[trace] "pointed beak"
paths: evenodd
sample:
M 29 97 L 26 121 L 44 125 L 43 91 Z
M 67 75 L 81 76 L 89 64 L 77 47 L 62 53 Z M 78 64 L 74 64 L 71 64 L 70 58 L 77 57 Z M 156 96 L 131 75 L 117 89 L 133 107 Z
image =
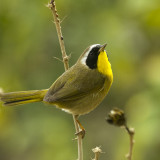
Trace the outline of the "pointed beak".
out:
M 106 44 L 104 44 L 104 46 L 103 44 L 99 50 L 99 52 L 100 52 L 104 51 L 106 46 L 108 45 Z

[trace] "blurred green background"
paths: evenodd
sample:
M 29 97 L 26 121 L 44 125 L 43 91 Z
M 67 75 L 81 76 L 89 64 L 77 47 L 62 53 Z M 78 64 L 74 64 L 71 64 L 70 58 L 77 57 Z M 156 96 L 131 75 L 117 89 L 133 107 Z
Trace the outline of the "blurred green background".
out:
M 69 0 L 56 0 L 57 7 L 62 23 L 62 29 L 66 46 L 67 53 L 71 55 L 70 66 L 74 64 L 84 49 L 91 44 L 99 43 L 103 44 L 107 42 L 107 50 L 114 74 L 114 82 L 108 95 L 101 105 L 89 114 L 81 117 L 80 120 L 86 129 L 86 136 L 84 140 L 84 160 L 90 159 L 94 156 L 91 149 L 99 145 L 105 153 L 101 155 L 100 159 L 105 160 L 125 160 L 125 155 L 129 149 L 129 139 L 127 133 L 120 128 L 111 126 L 105 122 L 105 118 L 110 109 L 117 107 L 123 109 L 126 113 L 129 126 L 134 127 L 136 132 L 133 156 L 133 160 L 159 160 L 160 154 L 160 140 L 159 136 L 160 126 L 160 0 L 154 0 L 150 1 L 142 0 L 94 0 L 90 1 L 83 0 L 79 1 Z M 52 57 L 62 58 L 56 32 L 51 12 L 45 5 L 49 2 L 45 0 L 16 0 L 12 1 L 8 0 L 0 1 L 0 86 L 5 92 L 47 88 L 65 71 L 62 63 Z M 77 157 L 77 146 L 76 141 L 72 141 L 75 132 L 73 123 L 72 116 L 52 106 L 48 106 L 41 103 L 34 103 L 21 106 L 9 107 L 2 107 L 0 103 L 0 160 L 75 160 Z

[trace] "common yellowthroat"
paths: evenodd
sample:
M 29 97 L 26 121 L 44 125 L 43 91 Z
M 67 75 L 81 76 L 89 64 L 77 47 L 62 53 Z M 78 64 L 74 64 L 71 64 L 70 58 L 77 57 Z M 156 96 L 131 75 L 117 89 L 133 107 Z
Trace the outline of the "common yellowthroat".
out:
M 74 115 L 82 115 L 88 113 L 97 107 L 107 94 L 111 86 L 113 80 L 113 76 L 110 62 L 109 62 L 107 54 L 105 50 L 106 44 L 102 45 L 98 44 L 95 44 L 88 47 L 82 54 L 78 60 L 75 65 L 74 65 L 59 77 L 52 85 L 49 89 L 39 90 L 24 91 L 5 93 L 1 93 L 0 96 L 1 101 L 3 101 L 3 105 L 8 106 L 18 105 L 23 104 L 42 101 L 48 104 L 54 105 Z

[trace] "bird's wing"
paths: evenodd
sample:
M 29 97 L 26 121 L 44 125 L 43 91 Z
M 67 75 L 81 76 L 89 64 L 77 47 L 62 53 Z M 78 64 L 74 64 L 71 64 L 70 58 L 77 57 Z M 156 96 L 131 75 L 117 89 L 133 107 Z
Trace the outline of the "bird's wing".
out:
M 100 90 L 103 86 L 105 79 L 104 79 L 101 77 L 97 76 L 97 72 L 92 72 L 91 74 L 91 71 L 92 70 L 83 72 L 84 71 L 78 72 L 74 72 L 74 69 L 73 71 L 67 72 L 66 72 L 56 80 L 56 81 L 51 87 L 46 95 L 44 99 L 44 101 L 51 103 L 52 103 L 60 101 L 65 101 L 76 100 L 81 98 L 95 91 Z

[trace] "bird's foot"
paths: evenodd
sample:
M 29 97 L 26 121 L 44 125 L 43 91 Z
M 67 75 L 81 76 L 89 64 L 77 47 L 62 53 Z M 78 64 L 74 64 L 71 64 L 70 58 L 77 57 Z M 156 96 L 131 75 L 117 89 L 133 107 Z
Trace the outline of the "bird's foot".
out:
M 78 132 L 74 134 L 77 136 L 81 136 L 83 140 L 84 136 L 85 138 L 85 134 L 86 132 L 84 128 L 82 129 Z M 77 138 L 76 137 L 76 139 L 77 139 Z

